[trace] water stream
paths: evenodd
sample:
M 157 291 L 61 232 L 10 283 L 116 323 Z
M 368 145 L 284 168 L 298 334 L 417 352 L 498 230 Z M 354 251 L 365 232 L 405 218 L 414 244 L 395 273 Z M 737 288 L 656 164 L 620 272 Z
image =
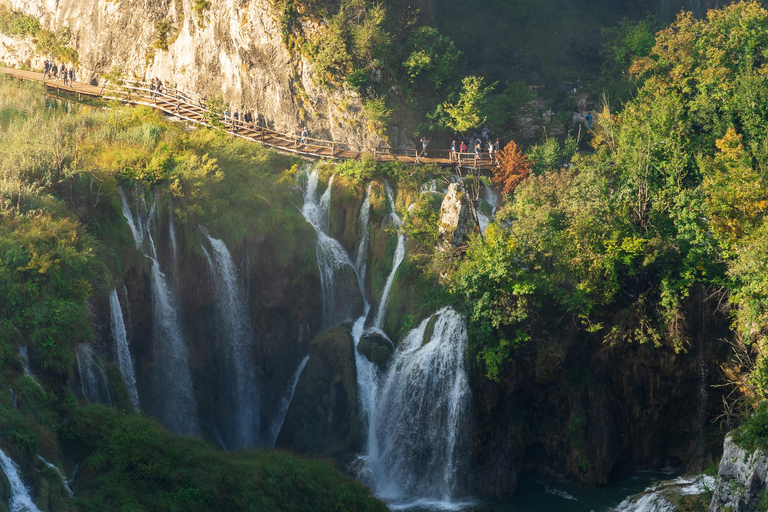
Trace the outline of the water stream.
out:
M 41 512 L 32 500 L 28 490 L 21 477 L 18 465 L 0 449 L 0 468 L 9 481 L 11 494 L 9 502 L 9 512 Z
M 166 276 L 161 270 L 150 228 L 156 205 L 154 200 L 148 214 L 143 198 L 137 200 L 135 219 L 123 191 L 121 191 L 122 212 L 134 237 L 136 245 L 151 262 L 151 288 L 153 313 L 152 320 L 152 333 L 154 364 L 154 384 L 156 403 L 151 407 L 153 415 L 167 427 L 177 433 L 184 434 L 193 434 L 199 431 L 198 418 L 186 346 L 177 310 L 175 294 L 168 284 Z
M 132 407 L 136 411 L 140 411 L 133 361 L 131 355 L 122 311 L 116 291 L 114 288 L 110 293 L 109 299 L 110 307 L 110 324 L 112 336 L 115 344 L 118 366 L 127 389 Z
M 300 363 L 290 382 L 285 394 L 279 404 L 278 413 L 273 423 L 270 433 L 270 447 L 274 447 L 278 436 L 284 423 L 287 412 L 294 395 L 300 377 L 309 360 L 309 356 L 306 356 Z
M 54 470 L 60 478 L 62 485 L 67 492 L 70 499 L 74 498 L 74 492 L 71 488 L 70 483 L 65 477 L 59 468 L 42 457 L 43 456 L 37 455 L 38 459 L 44 463 L 48 467 Z
M 260 440 L 260 391 L 258 387 L 252 351 L 254 336 L 247 314 L 246 299 L 239 281 L 239 274 L 229 251 L 223 241 L 210 236 L 201 228 L 211 249 L 211 253 L 203 246 L 214 281 L 217 296 L 215 300 L 218 318 L 216 334 L 219 349 L 223 354 L 224 368 L 220 369 L 227 377 L 223 397 L 233 420 L 224 434 L 227 439 L 227 449 L 237 450 L 258 445 Z

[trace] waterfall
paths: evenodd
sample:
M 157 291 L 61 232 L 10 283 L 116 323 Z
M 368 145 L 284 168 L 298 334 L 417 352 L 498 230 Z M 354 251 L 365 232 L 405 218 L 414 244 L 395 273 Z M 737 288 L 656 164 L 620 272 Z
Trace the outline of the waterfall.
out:
M 227 445 L 229 449 L 240 449 L 257 445 L 259 441 L 260 409 L 260 397 L 252 355 L 253 333 L 247 315 L 244 294 L 238 282 L 238 273 L 231 255 L 223 241 L 212 237 L 200 228 L 212 248 L 212 255 L 203 247 L 217 291 L 216 307 L 221 323 L 221 327 L 217 335 L 224 358 L 226 370 L 232 373 L 227 380 L 225 395 L 228 406 L 232 411 L 234 418 L 233 430 L 230 434 L 231 441 Z
M 136 245 L 152 263 L 151 270 L 151 288 L 153 312 L 152 323 L 152 336 L 154 356 L 154 385 L 156 402 L 153 415 L 167 427 L 177 433 L 184 434 L 193 434 L 199 430 L 198 425 L 197 408 L 194 396 L 186 346 L 175 304 L 175 297 L 168 285 L 166 275 L 161 271 L 156 249 L 150 230 L 150 225 L 156 206 L 154 200 L 148 215 L 142 216 L 147 207 L 142 198 L 137 204 L 137 213 L 135 221 L 122 189 L 121 192 L 122 212 L 132 232 Z M 144 251 L 144 245 L 148 245 L 148 250 Z
M 300 377 L 310 357 L 306 356 L 299 365 L 289 385 L 286 390 L 286 394 L 281 400 L 279 405 L 277 417 L 273 423 L 270 434 L 270 447 L 274 448 L 278 436 L 283 426 L 288 409 L 292 400 Z
M 382 296 L 374 323 L 374 327 L 381 329 L 386 313 L 388 299 L 396 272 L 405 257 L 406 247 L 405 235 L 402 231 L 402 221 L 399 217 L 396 212 L 395 204 L 390 186 L 386 182 L 386 191 L 391 209 L 390 217 L 394 225 L 398 230 L 396 249 L 394 255 L 392 268 L 382 293 Z
M 315 169 L 308 176 L 304 197 L 304 204 L 302 214 L 307 222 L 314 228 L 317 236 L 316 252 L 322 289 L 324 326 L 329 327 L 354 318 L 356 313 L 353 295 L 359 294 L 363 301 L 363 308 L 366 316 L 369 308 L 364 291 L 364 284 L 360 278 L 357 267 L 340 243 L 327 234 L 329 227 L 329 217 L 333 176 L 329 181 L 327 189 L 318 201 L 317 192 L 319 177 Z M 352 275 L 342 273 L 348 268 Z M 356 288 L 357 292 L 350 291 Z
M 88 344 L 81 344 L 77 347 L 76 358 L 80 379 L 82 395 L 91 403 L 111 403 L 111 398 L 109 394 L 108 381 L 106 374 L 94 355 L 92 346 Z M 106 393 L 105 397 L 102 392 Z
M 21 478 L 18 465 L 12 460 L 0 449 L 0 468 L 6 476 L 10 484 L 11 496 L 9 502 L 9 512 L 41 512 L 32 500 L 28 490 Z
M 134 368 L 129 346 L 121 307 L 118 298 L 116 290 L 114 288 L 110 293 L 109 301 L 110 305 L 110 323 L 112 336 L 115 343 L 118 365 L 128 392 L 131 403 L 135 411 L 139 411 L 139 405 Z
M 70 499 L 74 498 L 74 493 L 70 486 L 69 481 L 65 477 L 59 468 L 51 463 L 41 456 L 37 455 L 38 459 L 42 461 L 46 466 L 54 470 L 59 476 L 63 486 L 67 492 Z
M 42 389 L 42 387 L 31 372 L 30 363 L 29 364 L 28 345 L 20 345 L 18 348 L 20 358 L 25 375 L 34 381 L 36 385 Z
M 317 233 L 317 254 L 322 286 L 324 315 L 327 326 L 349 320 L 348 304 L 356 299 L 351 293 L 340 297 L 337 281 L 340 269 L 354 269 L 365 309 L 353 324 L 352 331 L 360 408 L 365 424 L 365 446 L 360 458 L 363 463 L 359 476 L 394 507 L 411 504 L 433 507 L 454 506 L 462 488 L 461 471 L 465 468 L 466 440 L 461 433 L 466 427 L 470 395 L 464 360 L 467 338 L 465 320 L 451 308 L 444 308 L 425 320 L 402 341 L 385 375 L 365 356 L 358 351 L 358 346 L 365 333 L 382 333 L 380 328 L 385 318 L 388 299 L 397 269 L 404 259 L 406 247 L 404 234 L 400 231 L 393 262 L 372 327 L 366 331 L 369 309 L 361 276 L 365 275 L 365 259 L 361 256 L 365 247 L 370 204 L 368 192 L 358 218 L 358 247 L 354 264 L 339 242 L 327 236 L 332 179 L 321 199 L 317 198 L 318 179 L 317 170 L 308 174 L 302 213 Z M 391 207 L 390 219 L 398 228 L 403 224 L 396 213 L 392 191 L 387 183 L 387 194 Z M 431 326 L 432 334 L 425 336 Z
M 369 460 L 377 494 L 389 500 L 425 503 L 448 503 L 456 499 L 460 488 L 460 472 L 464 467 L 465 440 L 462 435 L 466 428 L 470 394 L 464 359 L 467 337 L 465 320 L 451 308 L 442 308 L 431 318 L 425 320 L 402 341 L 386 376 L 376 410 L 377 426 L 375 433 L 379 454 Z M 425 336 L 430 322 L 434 322 L 434 329 L 425 345 Z
M 355 261 L 355 268 L 359 280 L 364 283 L 366 275 L 366 265 L 369 237 L 369 225 L 371 206 L 370 198 L 373 182 L 370 182 L 367 188 L 363 203 L 360 210 L 358 221 L 358 237 L 359 243 L 357 249 Z

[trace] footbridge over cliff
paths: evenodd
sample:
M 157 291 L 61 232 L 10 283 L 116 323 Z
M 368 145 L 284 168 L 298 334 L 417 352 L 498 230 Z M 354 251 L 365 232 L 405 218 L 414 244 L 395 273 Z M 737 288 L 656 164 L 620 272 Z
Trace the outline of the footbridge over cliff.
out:
M 204 126 L 221 128 L 234 137 L 239 137 L 281 151 L 312 159 L 345 160 L 360 160 L 364 158 L 372 158 L 379 162 L 401 162 L 414 165 L 433 164 L 446 167 L 458 167 L 480 170 L 496 167 L 496 162 L 489 153 L 460 153 L 428 150 L 425 154 L 413 148 L 372 147 L 349 142 L 335 141 L 304 137 L 297 133 L 284 133 L 253 123 L 246 123 L 241 119 L 236 124 L 224 118 L 223 113 L 212 111 L 206 98 L 186 93 L 175 88 L 167 87 L 160 93 L 152 90 L 148 82 L 121 80 L 94 85 L 78 82 L 66 85 L 61 81 L 49 78 L 38 72 L 0 67 L 0 73 L 23 80 L 42 82 L 51 92 L 75 94 L 80 98 L 86 97 L 116 100 L 124 104 L 149 106 L 175 118 Z

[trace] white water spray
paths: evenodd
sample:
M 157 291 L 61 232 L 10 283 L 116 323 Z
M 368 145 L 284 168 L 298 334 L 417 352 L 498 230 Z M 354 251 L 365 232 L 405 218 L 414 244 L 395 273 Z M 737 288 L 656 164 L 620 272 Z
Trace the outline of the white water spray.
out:
M 154 200 L 148 215 L 142 215 L 146 208 L 143 198 L 138 201 L 136 219 L 134 219 L 124 194 L 121 189 L 122 211 L 134 236 L 136 246 L 152 261 L 151 274 L 153 315 L 154 381 L 155 393 L 154 415 L 167 427 L 177 433 L 186 434 L 194 434 L 199 430 L 197 411 L 193 390 L 186 346 L 176 308 L 174 295 L 168 285 L 166 275 L 161 271 L 154 242 L 150 230 L 150 225 L 156 206 Z M 149 248 L 144 252 L 145 240 Z
M 140 410 L 134 369 L 122 312 L 116 290 L 114 288 L 110 293 L 109 301 L 110 305 L 110 323 L 112 336 L 115 344 L 118 365 L 129 395 L 130 402 L 135 412 Z
M 34 504 L 28 490 L 21 477 L 18 465 L 12 460 L 0 449 L 0 468 L 6 476 L 9 482 L 11 489 L 11 496 L 9 502 L 9 512 L 41 512 L 39 508 Z
M 212 255 L 205 251 L 217 291 L 216 307 L 221 323 L 219 340 L 226 367 L 234 372 L 227 380 L 226 400 L 234 415 L 234 431 L 230 433 L 231 442 L 226 445 L 231 449 L 240 449 L 257 445 L 259 441 L 260 409 L 260 395 L 257 383 L 252 353 L 253 333 L 247 314 L 244 294 L 239 283 L 238 273 L 231 255 L 224 242 L 209 235 L 201 228 L 212 250 Z

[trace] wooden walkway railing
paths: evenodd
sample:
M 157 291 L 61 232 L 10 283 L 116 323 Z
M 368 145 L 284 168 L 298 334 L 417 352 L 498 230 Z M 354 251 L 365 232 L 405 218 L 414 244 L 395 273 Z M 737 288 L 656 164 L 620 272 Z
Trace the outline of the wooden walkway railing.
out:
M 415 165 L 434 164 L 444 166 L 457 166 L 476 169 L 484 169 L 496 166 L 496 160 L 488 153 L 457 153 L 445 150 L 428 150 L 423 155 L 416 149 L 405 148 L 375 147 L 345 142 L 326 140 L 279 132 L 253 123 L 245 123 L 242 118 L 236 124 L 231 117 L 228 123 L 221 113 L 208 110 L 206 98 L 191 94 L 166 86 L 163 92 L 152 91 L 148 82 L 122 80 L 102 83 L 98 86 L 76 82 L 71 85 L 65 85 L 60 81 L 44 78 L 42 73 L 0 67 L 0 72 L 21 79 L 42 82 L 48 87 L 57 91 L 75 94 L 80 98 L 84 96 L 113 100 L 132 105 L 143 105 L 160 110 L 166 114 L 186 121 L 204 126 L 218 125 L 232 136 L 239 137 L 282 151 L 314 159 L 359 160 L 367 156 L 381 162 L 401 162 Z

